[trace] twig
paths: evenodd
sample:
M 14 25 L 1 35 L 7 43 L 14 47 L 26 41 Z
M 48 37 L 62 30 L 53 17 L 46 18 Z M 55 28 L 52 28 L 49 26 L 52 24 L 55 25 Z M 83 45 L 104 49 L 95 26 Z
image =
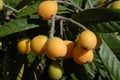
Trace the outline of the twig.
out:
M 49 37 L 53 37 L 54 35 L 55 22 L 55 15 L 53 15 L 51 19 L 51 23 L 53 23 L 51 25 Z
M 4 2 L 4 7 L 8 8 L 17 13 L 19 13 L 19 10 L 17 10 L 10 6 L 5 4 Z
M 63 24 L 64 20 L 60 20 L 60 36 L 63 37 Z
M 72 6 L 79 10 L 79 11 L 83 11 L 83 9 L 69 2 L 65 1 L 57 0 L 58 3 L 60 3 Z
M 83 25 L 77 22 L 70 18 L 65 17 L 56 15 L 54 15 L 56 19 L 69 21 L 70 22 L 76 25 L 80 28 L 84 30 L 87 30 L 87 28 Z
M 53 37 L 54 35 L 55 24 L 55 20 L 65 20 L 70 22 L 76 25 L 80 28 L 84 30 L 87 30 L 87 28 L 83 25 L 75 21 L 70 18 L 65 17 L 56 15 L 53 15 L 51 19 L 51 23 L 53 23 L 51 25 L 49 37 Z M 63 22 L 61 22 L 61 27 L 63 24 Z M 61 35 L 63 34 L 62 32 Z M 62 27 L 61 29 L 63 29 Z

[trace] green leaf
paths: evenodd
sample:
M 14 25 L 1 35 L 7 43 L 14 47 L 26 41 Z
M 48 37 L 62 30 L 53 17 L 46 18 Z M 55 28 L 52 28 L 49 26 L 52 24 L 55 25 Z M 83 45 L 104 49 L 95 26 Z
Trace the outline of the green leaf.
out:
M 103 63 L 106 68 L 111 79 L 112 80 L 119 80 L 120 78 L 119 74 L 120 76 L 120 63 L 116 56 L 115 56 L 113 52 L 110 48 L 105 42 L 103 39 L 103 42 L 100 48 L 100 50 L 99 55 Z
M 14 33 L 26 30 L 33 28 L 38 27 L 37 25 L 33 24 L 29 24 L 27 23 L 27 19 L 16 19 L 18 20 L 14 20 L 10 21 L 7 23 L 1 26 L 0 27 L 0 38 Z
M 72 80 L 78 80 L 74 73 L 71 73 Z
M 82 0 L 69 0 L 71 3 L 79 7 L 81 6 Z
M 18 18 L 30 15 L 37 12 L 37 7 L 40 2 L 41 1 L 38 1 L 34 4 L 26 6 L 26 8 L 24 8 L 17 14 L 17 18 Z
M 116 9 L 106 8 L 98 8 L 96 9 L 88 9 L 79 13 L 74 15 L 73 18 L 74 19 L 78 22 L 83 23 L 93 23 L 100 22 L 113 21 L 120 20 L 120 9 Z
M 13 1 L 9 0 L 3 0 L 5 4 L 7 4 L 13 7 L 14 7 L 18 4 L 20 4 L 18 3 L 22 0 L 11 0 Z
M 109 34 L 101 34 L 102 38 L 106 41 L 105 42 L 114 53 L 114 54 L 119 55 L 120 55 L 120 47 L 119 43 L 120 45 L 120 40 L 117 39 L 117 35 Z
M 92 63 L 86 64 L 84 66 L 86 70 L 86 71 L 90 76 L 92 79 L 95 77 L 95 68 L 96 70 L 95 65 L 92 61 Z
M 120 31 L 120 21 L 111 21 L 107 22 L 93 23 L 87 24 L 88 28 L 94 31 L 101 32 L 116 32 Z
M 97 78 L 98 79 L 100 77 L 104 79 L 107 78 L 109 78 L 108 75 L 106 67 L 104 66 L 102 61 L 100 57 L 99 58 L 99 54 L 96 50 L 96 53 L 94 55 L 94 64 L 96 68 L 95 72 L 96 72 L 97 75 L 98 73 Z M 95 75 L 94 79 L 95 77 L 96 77 Z M 97 79 L 95 79 L 95 80 L 96 80 Z
M 29 4 L 34 0 L 22 0 L 16 7 L 16 9 L 20 9 Z
M 27 56 L 27 58 L 30 64 L 32 64 L 36 57 L 36 55 L 32 52 L 30 52 Z

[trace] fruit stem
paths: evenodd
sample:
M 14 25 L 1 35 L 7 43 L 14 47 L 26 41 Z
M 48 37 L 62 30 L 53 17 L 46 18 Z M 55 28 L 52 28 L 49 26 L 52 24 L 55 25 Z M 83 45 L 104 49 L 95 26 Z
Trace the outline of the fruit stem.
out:
M 61 24 L 60 22 L 60 28 L 61 26 L 60 31 L 61 37 L 63 35 L 62 30 L 63 30 L 62 26 L 63 28 L 63 21 L 65 20 L 70 22 L 76 25 L 80 28 L 84 30 L 87 30 L 87 28 L 83 25 L 77 22 L 70 18 L 65 17 L 56 15 L 52 15 L 51 22 L 50 34 L 49 35 L 50 38 L 54 36 L 55 22 L 55 20 L 62 20 Z
M 50 32 L 49 36 L 50 38 L 54 36 L 55 23 L 55 15 L 53 15 L 51 19 L 51 23 L 53 23 L 51 25 Z
M 65 20 L 70 22 L 78 26 L 78 27 L 84 29 L 82 30 L 87 30 L 87 28 L 83 25 L 77 22 L 70 18 L 65 17 L 56 15 L 53 16 L 58 20 Z
M 60 36 L 62 39 L 63 35 L 63 26 L 64 20 L 60 20 Z
M 66 1 L 67 0 L 63 1 L 61 0 L 57 0 L 58 3 L 63 3 L 61 4 L 69 5 L 74 7 L 80 11 L 83 11 L 83 9 L 71 3 Z

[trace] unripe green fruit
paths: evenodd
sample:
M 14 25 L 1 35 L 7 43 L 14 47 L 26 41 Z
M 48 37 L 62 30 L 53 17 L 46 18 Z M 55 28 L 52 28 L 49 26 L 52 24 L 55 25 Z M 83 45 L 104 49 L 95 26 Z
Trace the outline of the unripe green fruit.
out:
M 62 67 L 59 63 L 55 62 L 54 62 L 49 66 L 48 71 L 48 73 L 49 77 L 53 80 L 58 80 L 62 77 L 63 71 Z
M 3 8 L 3 0 L 0 0 L 0 12 Z
M 111 8 L 118 9 L 120 9 L 120 0 L 116 1 L 114 1 L 111 6 Z

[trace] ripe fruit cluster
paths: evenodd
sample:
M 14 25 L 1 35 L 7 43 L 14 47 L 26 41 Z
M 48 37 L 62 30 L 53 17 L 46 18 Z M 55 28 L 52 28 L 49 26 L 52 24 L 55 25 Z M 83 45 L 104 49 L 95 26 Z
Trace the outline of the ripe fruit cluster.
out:
M 72 57 L 72 53 L 74 46 L 74 42 L 73 42 L 69 40 L 62 40 L 62 39 L 58 37 L 54 37 L 48 38 L 47 36 L 43 35 L 37 35 L 39 36 L 35 36 L 31 41 L 31 46 L 30 46 L 32 51 L 37 55 L 39 55 L 43 53 L 45 53 L 49 59 L 50 58 L 52 60 L 57 60 L 55 59 L 60 58 L 63 57 L 61 58 L 65 57 L 63 58 L 68 59 Z
M 94 49 L 96 47 L 97 41 L 96 35 L 91 31 L 90 30 L 86 30 L 86 31 L 81 32 L 79 36 L 78 35 L 76 42 L 76 46 L 75 43 L 73 41 L 67 40 L 62 40 L 62 39 L 58 37 L 54 37 L 48 38 L 47 36 L 43 35 L 39 35 L 34 37 L 32 40 L 28 39 L 23 39 L 18 42 L 17 47 L 20 52 L 26 54 L 30 52 L 30 50 L 34 52 L 34 54 L 39 55 L 43 54 L 44 52 L 48 58 L 54 61 L 53 63 L 49 65 L 48 72 L 50 78 L 56 80 L 60 79 L 63 73 L 63 71 L 62 67 L 58 62 L 57 64 L 57 59 L 59 58 L 68 59 L 73 58 L 73 59 L 76 63 L 81 65 L 86 63 L 91 62 L 93 61 L 94 55 L 92 49 Z
M 90 30 L 86 30 L 81 33 L 80 34 L 77 39 L 76 41 L 77 45 L 72 41 L 68 40 L 62 40 L 62 39 L 58 37 L 54 37 L 48 38 L 48 37 L 44 35 L 40 35 L 36 36 L 30 41 L 30 39 L 23 39 L 18 42 L 17 47 L 20 52 L 26 54 L 30 52 L 30 50 L 34 52 L 37 55 L 41 55 L 39 54 L 45 53 L 48 58 L 52 60 L 55 60 L 59 58 L 69 59 L 73 57 L 73 60 L 75 60 L 75 62 L 79 64 L 83 64 L 89 62 L 91 62 L 93 59 L 93 54 L 92 49 L 94 49 L 96 47 L 97 41 L 96 35 L 91 31 Z
M 51 19 L 51 16 L 57 13 L 58 9 L 58 5 L 56 1 L 52 1 L 48 0 L 50 1 L 44 1 L 39 4 L 38 7 L 37 11 L 38 15 L 42 17 L 42 19 L 47 21 L 47 20 Z
M 97 38 L 95 34 L 91 31 L 89 30 L 85 30 L 87 31 L 84 31 L 81 33 L 80 34 L 77 39 L 77 41 L 76 39 L 77 44 L 74 49 L 73 54 L 73 60 L 78 64 L 84 64 L 89 62 L 93 62 L 92 61 L 94 57 L 94 55 L 92 49 L 94 49 L 96 47 L 97 43 Z

